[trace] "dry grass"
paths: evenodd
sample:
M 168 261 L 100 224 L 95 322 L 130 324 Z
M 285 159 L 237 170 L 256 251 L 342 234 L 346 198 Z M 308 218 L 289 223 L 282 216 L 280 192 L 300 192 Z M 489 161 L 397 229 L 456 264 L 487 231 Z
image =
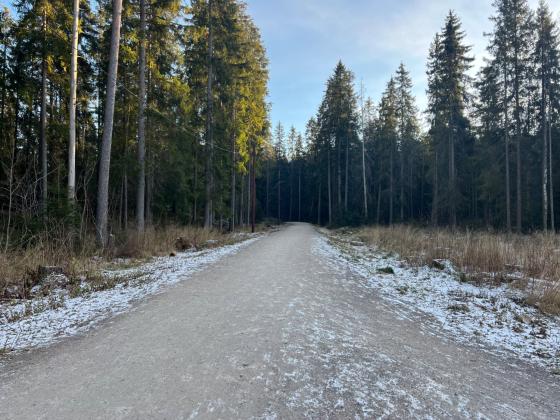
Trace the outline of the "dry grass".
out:
M 33 239 L 33 244 L 24 249 L 12 250 L 8 252 L 0 252 L 0 299 L 5 295 L 4 291 L 9 287 L 16 286 L 21 290 L 23 297 L 27 297 L 31 288 L 39 281 L 38 268 L 42 266 L 56 266 L 61 267 L 65 275 L 69 278 L 71 283 L 80 277 L 91 278 L 93 283 L 98 276 L 99 270 L 105 268 L 116 258 L 129 258 L 143 260 L 155 256 L 168 255 L 177 252 L 176 245 L 177 238 L 181 238 L 182 242 L 195 249 L 201 249 L 220 246 L 237 242 L 241 237 L 231 234 L 227 234 L 217 231 L 210 231 L 197 227 L 166 226 L 168 227 L 147 230 L 145 234 L 140 236 L 133 232 L 114 238 L 113 243 L 105 252 L 101 252 L 95 245 L 95 239 L 92 235 L 79 242 L 68 233 L 48 234 Z
M 436 260 L 442 259 L 451 261 L 462 274 L 462 278 L 469 280 L 499 282 L 515 280 L 517 287 L 530 286 L 534 302 L 544 313 L 560 314 L 560 235 L 539 233 L 530 235 L 512 235 L 473 231 L 452 232 L 448 230 L 419 228 L 407 226 L 395 226 L 393 227 L 368 227 L 360 230 L 357 235 L 367 244 L 376 246 L 383 250 L 396 253 L 412 265 L 431 265 Z M 544 280 L 539 290 L 532 290 L 534 283 L 528 279 Z

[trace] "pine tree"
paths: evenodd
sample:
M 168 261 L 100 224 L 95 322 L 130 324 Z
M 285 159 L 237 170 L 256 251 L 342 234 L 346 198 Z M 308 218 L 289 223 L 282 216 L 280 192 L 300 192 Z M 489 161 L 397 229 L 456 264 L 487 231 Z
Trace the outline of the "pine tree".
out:
M 494 0 L 496 15 L 492 17 L 495 27 L 491 37 L 489 49 L 494 59 L 494 64 L 503 70 L 504 129 L 506 140 L 506 193 L 509 203 L 509 153 L 510 125 L 510 108 L 513 116 L 513 129 L 515 141 L 516 155 L 516 231 L 521 232 L 523 223 L 522 204 L 523 199 L 522 182 L 522 170 L 521 145 L 524 134 L 524 119 L 527 111 L 523 99 L 527 97 L 531 82 L 530 77 L 530 60 L 533 28 L 531 11 L 526 0 Z M 509 214 L 508 209 L 508 229 L 510 229 Z
M 435 161 L 433 171 L 437 174 L 443 161 L 442 151 L 444 151 L 448 168 L 447 202 L 448 212 L 448 222 L 453 229 L 457 224 L 457 209 L 463 197 L 457 182 L 458 172 L 467 170 L 458 166 L 458 152 L 468 152 L 470 143 L 469 122 L 465 115 L 465 110 L 468 99 L 468 88 L 470 81 L 468 74 L 473 58 L 468 55 L 471 48 L 464 43 L 465 35 L 461 28 L 461 24 L 457 16 L 453 12 L 449 12 L 443 30 L 434 40 L 430 54 L 428 71 L 429 81 L 428 95 L 429 99 L 429 113 L 431 126 L 430 130 L 435 156 Z M 437 223 L 437 212 L 440 186 L 436 174 L 433 187 L 434 203 L 433 223 Z M 460 162 L 467 163 L 469 158 L 467 153 Z

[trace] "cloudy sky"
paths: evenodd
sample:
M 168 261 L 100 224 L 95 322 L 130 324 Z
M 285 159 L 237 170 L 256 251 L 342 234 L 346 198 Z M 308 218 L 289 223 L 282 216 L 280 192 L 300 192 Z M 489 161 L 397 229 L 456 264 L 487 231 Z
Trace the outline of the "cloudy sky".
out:
M 270 60 L 270 101 L 272 105 L 272 119 L 274 124 L 280 121 L 287 126 L 294 124 L 299 130 L 303 130 L 308 119 L 315 114 L 322 97 L 326 81 L 340 58 L 355 73 L 357 82 L 363 80 L 367 95 L 377 101 L 388 79 L 402 60 L 411 72 L 419 107 L 423 108 L 426 102 L 425 95 L 426 84 L 425 67 L 428 50 L 435 33 L 439 31 L 449 10 L 453 9 L 461 19 L 478 66 L 483 62 L 487 40 L 483 33 L 491 32 L 492 26 L 489 18 L 493 13 L 492 0 L 251 0 L 247 0 L 249 12 L 261 30 Z M 560 0 L 548 0 L 549 5 L 557 17 L 560 11 Z M 528 0 L 533 7 L 537 6 L 539 0 Z

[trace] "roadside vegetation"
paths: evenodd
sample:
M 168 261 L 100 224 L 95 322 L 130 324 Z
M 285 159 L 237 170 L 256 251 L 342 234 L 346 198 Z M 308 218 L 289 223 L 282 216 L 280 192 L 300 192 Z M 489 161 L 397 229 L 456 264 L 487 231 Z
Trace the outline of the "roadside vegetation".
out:
M 453 231 L 446 229 L 421 228 L 403 225 L 396 225 L 389 227 L 378 226 L 361 228 L 354 234 L 366 244 L 384 251 L 394 253 L 412 266 L 431 266 L 437 269 L 444 269 L 448 261 L 459 274 L 459 280 L 476 283 L 497 285 L 507 283 L 528 293 L 527 303 L 536 306 L 543 312 L 549 314 L 560 314 L 560 235 L 539 233 L 522 235 L 466 230 L 462 231 Z
M 103 270 L 107 270 L 140 264 L 147 261 L 152 257 L 169 255 L 174 257 L 177 252 L 218 247 L 235 243 L 246 237 L 243 230 L 233 233 L 225 233 L 218 230 L 208 230 L 200 227 L 171 225 L 148 229 L 140 236 L 134 231 L 112 238 L 110 245 L 103 252 L 97 247 L 93 234 L 76 244 L 76 239 L 69 233 L 52 233 L 44 233 L 31 239 L 29 247 L 19 247 L 7 252 L 0 252 L 0 299 L 6 301 L 28 299 L 39 289 L 41 294 L 45 295 L 49 293 L 50 289 L 62 287 L 71 289 L 73 285 L 84 281 L 90 283 L 94 289 L 110 288 L 119 282 L 113 279 L 105 281 L 100 274 Z M 58 281 L 51 280 L 58 277 Z

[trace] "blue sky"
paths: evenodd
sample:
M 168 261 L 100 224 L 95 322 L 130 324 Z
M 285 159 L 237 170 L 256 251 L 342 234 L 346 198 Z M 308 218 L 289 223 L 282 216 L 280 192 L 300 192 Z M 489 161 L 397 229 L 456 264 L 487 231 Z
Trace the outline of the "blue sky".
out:
M 483 33 L 491 31 L 492 25 L 488 18 L 493 14 L 492 0 L 251 0 L 247 0 L 248 10 L 261 30 L 270 61 L 270 97 L 273 125 L 280 121 L 287 126 L 293 125 L 303 132 L 307 120 L 314 115 L 321 101 L 327 79 L 340 58 L 355 74 L 358 85 L 363 78 L 366 94 L 377 102 L 388 79 L 402 60 L 412 74 L 418 105 L 422 110 L 426 102 L 425 94 L 426 84 L 425 67 L 429 46 L 435 33 L 442 27 L 444 19 L 449 10 L 453 8 L 462 20 L 468 43 L 472 45 L 476 68 L 483 62 L 487 40 Z M 560 11 L 560 0 L 548 0 L 549 5 L 557 17 Z M 539 0 L 529 0 L 531 6 L 536 7 Z

